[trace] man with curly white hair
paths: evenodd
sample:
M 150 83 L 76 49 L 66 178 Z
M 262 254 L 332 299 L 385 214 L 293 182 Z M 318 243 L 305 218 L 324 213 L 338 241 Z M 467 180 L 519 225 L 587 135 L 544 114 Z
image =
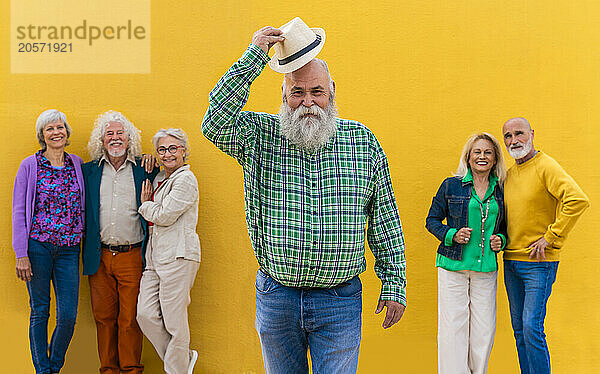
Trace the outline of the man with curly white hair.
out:
M 97 117 L 88 145 L 91 161 L 83 165 L 86 194 L 86 232 L 83 250 L 83 274 L 89 276 L 92 309 L 97 328 L 98 352 L 101 364 L 100 373 L 143 373 L 141 358 L 143 336 L 136 320 L 137 301 L 140 279 L 142 274 L 145 243 L 147 239 L 147 223 L 138 212 L 142 183 L 147 179 L 153 180 L 156 173 L 148 173 L 144 168 L 141 152 L 141 142 L 140 131 L 121 113 L 110 110 Z M 152 160 L 145 163 L 153 165 Z

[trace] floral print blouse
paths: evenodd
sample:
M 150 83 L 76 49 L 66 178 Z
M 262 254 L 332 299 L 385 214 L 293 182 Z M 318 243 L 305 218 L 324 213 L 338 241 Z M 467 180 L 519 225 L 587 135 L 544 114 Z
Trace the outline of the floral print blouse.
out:
M 36 153 L 37 165 L 37 171 L 36 194 L 32 226 L 29 237 L 37 241 L 50 243 L 59 246 L 74 246 L 80 243 L 83 232 L 83 224 L 81 216 L 82 205 L 79 185 L 77 180 L 73 161 L 69 155 L 65 153 L 64 166 L 59 167 L 52 166 L 49 160 L 44 157 L 41 150 Z

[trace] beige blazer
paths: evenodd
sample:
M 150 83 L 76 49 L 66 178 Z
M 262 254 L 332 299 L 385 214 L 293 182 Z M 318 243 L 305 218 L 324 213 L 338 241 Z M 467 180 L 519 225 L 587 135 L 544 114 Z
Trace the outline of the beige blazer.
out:
M 199 238 L 196 232 L 198 213 L 199 193 L 197 179 L 190 169 L 190 165 L 185 165 L 177 169 L 169 178 L 164 179 L 164 171 L 160 172 L 154 180 L 154 201 L 147 201 L 141 204 L 138 211 L 146 220 L 154 224 L 151 237 L 152 243 L 153 259 L 160 264 L 167 264 L 179 258 L 200 262 L 200 247 Z M 159 188 L 156 182 L 165 179 Z

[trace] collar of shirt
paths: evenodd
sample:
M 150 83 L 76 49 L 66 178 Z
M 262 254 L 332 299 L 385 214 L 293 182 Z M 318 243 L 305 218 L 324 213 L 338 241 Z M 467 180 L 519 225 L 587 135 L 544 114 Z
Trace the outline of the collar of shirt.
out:
M 467 183 L 469 182 L 473 182 L 473 178 L 471 169 L 469 168 L 465 176 L 463 177 L 462 182 Z M 498 178 L 495 173 L 490 172 L 488 179 L 489 178 L 490 185 L 494 185 L 497 183 L 498 179 Z
M 498 178 L 495 174 L 495 173 L 490 172 L 488 179 L 489 179 L 489 185 L 487 191 L 483 200 L 485 201 L 491 194 L 494 190 L 496 186 L 498 179 Z M 469 183 L 473 184 L 473 178 L 472 173 L 470 168 L 469 168 L 466 175 L 463 177 L 462 182 L 465 183 Z

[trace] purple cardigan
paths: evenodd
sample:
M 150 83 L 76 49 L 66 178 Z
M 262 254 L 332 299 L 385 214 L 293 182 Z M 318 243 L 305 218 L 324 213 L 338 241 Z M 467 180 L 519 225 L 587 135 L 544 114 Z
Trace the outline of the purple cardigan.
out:
M 16 175 L 13 193 L 12 226 L 13 230 L 13 235 L 12 244 L 17 258 L 28 257 L 28 240 L 33 218 L 34 208 L 36 193 L 37 171 L 37 162 L 35 154 L 24 159 L 21 163 Z M 84 214 L 85 194 L 84 181 L 81 168 L 82 160 L 79 156 L 71 154 L 70 156 L 73 162 L 80 191 L 82 206 L 81 215 L 83 223 L 85 218 Z

